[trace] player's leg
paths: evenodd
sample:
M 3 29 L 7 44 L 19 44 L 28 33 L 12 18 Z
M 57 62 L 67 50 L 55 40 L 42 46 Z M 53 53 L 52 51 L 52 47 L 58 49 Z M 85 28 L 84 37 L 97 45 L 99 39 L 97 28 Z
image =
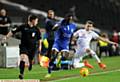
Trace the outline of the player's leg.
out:
M 51 77 L 52 67 L 53 69 L 55 59 L 56 59 L 59 49 L 58 51 L 58 45 L 56 44 L 54 44 L 51 52 L 51 56 L 48 69 L 48 74 L 44 76 L 46 77 L 44 78 L 48 78 Z
M 33 60 L 34 58 L 36 49 L 33 49 L 29 51 L 28 55 L 29 65 L 28 70 L 31 71 L 32 69 Z
M 81 68 L 81 67 L 85 66 L 89 68 L 93 68 L 93 66 L 91 64 L 89 64 L 89 62 L 86 60 L 83 61 L 83 58 L 89 54 L 85 53 L 84 48 L 77 49 L 76 52 L 73 58 L 73 66 L 74 66 L 74 68 Z M 82 61 L 83 61 L 83 62 Z
M 59 49 L 60 51 L 57 57 L 56 65 L 59 69 L 61 66 L 61 58 L 68 59 L 69 53 L 69 46 L 68 42 L 64 41 L 58 43 L 61 43 L 59 44 L 60 48 Z
M 54 41 L 52 40 L 48 40 L 49 46 L 47 50 L 46 56 L 49 58 L 51 58 L 51 54 L 52 48 Z
M 54 62 L 56 58 L 56 56 L 58 52 L 56 50 L 52 50 L 51 53 L 51 57 L 48 68 L 48 74 L 44 76 L 46 77 L 44 78 L 48 78 L 51 77 L 52 69 L 54 65 Z
M 34 58 L 29 56 L 28 59 L 29 57 L 28 61 L 29 59 L 29 65 L 28 70 L 31 71 L 32 69 L 33 59 Z
M 84 63 L 80 63 L 81 60 L 82 62 L 82 57 L 78 57 L 80 56 L 77 54 L 75 54 L 72 60 L 73 62 L 73 67 L 75 68 L 79 68 L 85 66 Z
M 25 67 L 25 63 L 28 63 L 27 59 L 28 61 L 28 58 L 27 54 L 21 54 L 20 57 L 20 63 L 19 67 L 20 71 L 19 79 L 23 79 L 24 71 Z
M 67 51 L 65 50 L 66 51 L 62 50 L 62 51 L 58 53 L 56 61 L 56 67 L 61 68 L 61 59 L 64 60 L 68 59 L 69 55 L 68 49 Z
M 101 61 L 97 55 L 94 51 L 90 49 L 86 49 L 86 52 L 92 56 L 94 58 L 95 58 L 98 63 L 98 66 L 99 64 L 100 68 L 105 69 L 106 67 L 106 65 L 102 63 L 101 62 Z

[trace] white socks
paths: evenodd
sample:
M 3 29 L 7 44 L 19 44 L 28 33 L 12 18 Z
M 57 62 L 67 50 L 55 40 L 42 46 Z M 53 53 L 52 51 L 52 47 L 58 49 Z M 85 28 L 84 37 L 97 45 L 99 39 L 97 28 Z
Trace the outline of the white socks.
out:
M 99 64 L 101 61 L 96 54 L 92 54 L 92 58 L 93 56 L 97 61 Z

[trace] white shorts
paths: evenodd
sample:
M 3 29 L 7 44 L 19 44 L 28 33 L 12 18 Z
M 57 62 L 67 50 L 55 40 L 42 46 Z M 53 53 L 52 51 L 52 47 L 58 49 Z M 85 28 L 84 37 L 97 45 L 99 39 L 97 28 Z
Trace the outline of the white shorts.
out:
M 80 59 L 84 57 L 85 56 L 89 55 L 90 54 L 85 51 L 88 49 L 89 49 L 91 54 L 95 54 L 95 52 L 91 49 L 88 47 L 79 47 L 78 49 L 77 47 L 74 57 L 80 58 Z

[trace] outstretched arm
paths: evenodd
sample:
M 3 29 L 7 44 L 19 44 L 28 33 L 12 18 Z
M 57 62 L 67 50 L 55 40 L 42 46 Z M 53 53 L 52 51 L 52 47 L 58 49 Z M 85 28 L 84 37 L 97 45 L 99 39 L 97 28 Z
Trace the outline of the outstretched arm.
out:
M 10 31 L 7 35 L 3 37 L 3 41 L 5 41 L 5 40 L 13 35 L 14 34 Z
M 99 36 L 98 39 L 99 39 L 103 41 L 114 45 L 118 45 L 118 44 L 109 40 L 110 39 L 103 38 Z

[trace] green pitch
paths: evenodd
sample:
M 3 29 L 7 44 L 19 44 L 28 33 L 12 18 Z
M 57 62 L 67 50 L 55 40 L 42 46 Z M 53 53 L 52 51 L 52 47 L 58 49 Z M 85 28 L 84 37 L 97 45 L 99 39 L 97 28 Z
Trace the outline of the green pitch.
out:
M 90 75 L 86 77 L 84 77 L 80 76 L 79 71 L 80 69 L 64 70 L 56 71 L 52 73 L 52 77 L 50 78 L 44 78 L 45 74 L 47 73 L 47 69 L 45 68 L 40 67 L 39 65 L 35 65 L 34 64 L 33 69 L 32 71 L 28 71 L 26 67 L 25 74 L 24 78 L 27 79 L 40 79 L 40 81 L 47 82 L 45 81 L 54 82 L 119 82 L 120 80 L 120 56 L 116 56 L 118 57 L 105 57 L 101 59 L 107 66 L 108 67 L 104 70 L 100 69 L 98 65 L 94 59 L 92 58 L 93 59 L 88 59 L 88 60 L 94 67 L 94 69 L 89 69 Z M 17 68 L 0 68 L 0 79 L 18 79 L 19 69 Z

